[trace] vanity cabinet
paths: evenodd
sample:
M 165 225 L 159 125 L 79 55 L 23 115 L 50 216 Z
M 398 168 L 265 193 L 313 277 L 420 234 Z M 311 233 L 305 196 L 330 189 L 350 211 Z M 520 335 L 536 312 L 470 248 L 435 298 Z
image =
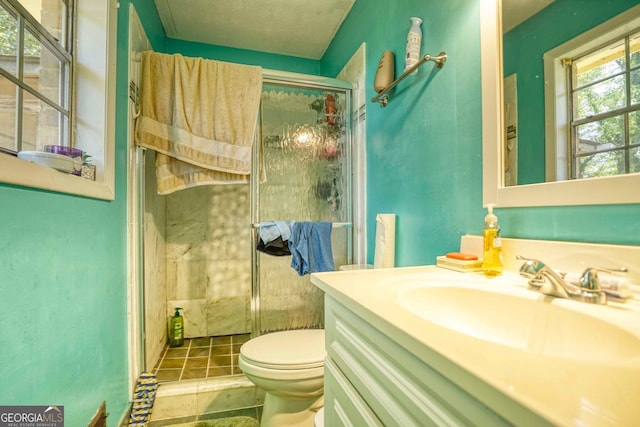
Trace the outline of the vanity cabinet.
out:
M 637 397 L 640 393 L 640 305 L 635 301 L 602 305 L 549 297 L 527 289 L 527 279 L 509 269 L 498 277 L 488 278 L 481 274 L 461 273 L 431 265 L 383 269 L 314 273 L 310 280 L 325 294 L 325 324 L 327 357 L 325 375 L 325 416 L 328 426 L 502 426 L 535 427 L 583 425 L 593 427 L 640 426 Z M 640 257 L 640 247 L 503 239 L 503 248 L 509 254 L 528 253 L 531 257 L 558 260 L 555 264 L 565 271 L 577 271 L 585 265 L 613 264 L 629 266 L 628 279 L 640 284 L 637 262 Z M 514 266 L 516 256 L 510 255 L 504 267 Z M 580 255 L 565 260 L 571 252 Z
M 325 370 L 325 426 L 333 426 L 469 426 L 505 426 L 511 424 L 435 370 L 418 355 L 413 354 L 393 339 L 380 331 L 330 296 L 325 295 L 325 320 L 327 355 Z

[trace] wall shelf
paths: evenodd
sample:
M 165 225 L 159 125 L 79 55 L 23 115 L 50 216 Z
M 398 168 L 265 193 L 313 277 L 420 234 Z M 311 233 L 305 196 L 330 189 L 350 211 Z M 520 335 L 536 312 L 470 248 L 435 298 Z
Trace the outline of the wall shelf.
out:
M 402 74 L 387 87 L 381 91 L 374 97 L 371 100 L 371 102 L 379 102 L 382 107 L 385 107 L 388 103 L 388 92 L 415 70 L 425 63 L 429 61 L 435 61 L 437 68 L 442 68 L 446 62 L 447 58 L 446 52 L 442 52 L 437 56 L 432 56 L 428 54 L 424 55 L 418 62 L 409 68 L 405 70 Z

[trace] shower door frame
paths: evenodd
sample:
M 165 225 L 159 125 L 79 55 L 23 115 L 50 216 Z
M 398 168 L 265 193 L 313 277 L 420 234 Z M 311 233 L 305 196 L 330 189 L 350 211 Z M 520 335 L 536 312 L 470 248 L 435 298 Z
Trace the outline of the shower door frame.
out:
M 143 236 L 145 179 L 144 174 L 144 149 L 136 146 L 133 141 L 133 132 L 136 113 L 136 108 L 131 101 L 128 106 L 128 135 L 127 170 L 129 178 L 127 185 L 127 214 L 129 227 L 127 232 L 128 250 L 128 295 L 129 385 L 129 394 L 132 396 L 138 375 L 149 368 L 146 364 L 145 310 L 144 273 L 144 240 Z M 347 121 L 347 143 L 349 147 L 346 160 L 348 172 L 345 177 L 347 181 L 347 214 L 349 221 L 353 221 L 352 217 L 355 200 L 353 196 L 353 144 L 354 139 L 351 114 L 353 91 L 351 83 L 341 80 L 317 76 L 263 69 L 263 84 L 278 84 L 316 89 L 330 89 L 349 92 L 346 97 L 347 109 L 345 116 Z M 258 260 L 254 244 L 251 254 L 251 296 L 250 300 L 252 321 L 252 335 L 260 330 L 260 320 L 257 314 L 260 307 L 259 297 Z M 360 236 L 354 226 L 348 235 L 348 262 L 353 260 L 353 240 L 360 240 L 359 244 L 364 246 L 364 231 Z M 250 212 L 252 223 L 255 223 L 257 211 L 254 206 L 258 200 L 253 195 L 257 187 L 252 178 L 250 185 Z M 137 83 L 139 79 L 138 73 L 129 69 L 129 80 Z M 251 234 L 253 242 L 257 233 L 256 228 Z M 130 58 L 135 58 L 136 52 L 130 52 Z M 259 149 L 259 144 L 254 144 L 254 149 Z M 252 177 L 259 177 L 253 170 Z M 255 138 L 262 137 L 258 131 Z M 258 163 L 254 161 L 252 167 L 256 167 Z
M 350 82 L 338 79 L 264 69 L 262 85 L 268 84 L 319 90 L 331 90 L 345 93 L 345 126 L 347 130 L 345 135 L 346 157 L 344 161 L 346 166 L 345 178 L 346 184 L 345 199 L 347 200 L 346 207 L 346 225 L 350 230 L 347 234 L 347 263 L 351 265 L 353 258 L 353 245 L 354 237 L 352 184 L 353 186 L 352 167 L 352 152 L 353 130 L 351 125 L 353 86 Z M 258 228 L 259 222 L 258 215 L 260 206 L 259 199 L 260 157 L 261 156 L 262 124 L 262 115 L 259 113 L 259 121 L 253 146 L 252 161 L 252 169 L 250 179 L 251 255 L 251 289 L 250 302 L 252 326 L 251 336 L 255 337 L 261 335 L 260 300 L 260 266 L 258 252 L 256 248 L 258 241 Z

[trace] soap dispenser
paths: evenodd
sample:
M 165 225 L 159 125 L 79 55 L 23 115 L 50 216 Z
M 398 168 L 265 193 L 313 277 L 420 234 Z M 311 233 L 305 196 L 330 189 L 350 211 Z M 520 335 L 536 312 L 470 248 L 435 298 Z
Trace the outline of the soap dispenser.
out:
M 184 343 L 184 321 L 179 311 L 183 309 L 176 306 L 174 316 L 170 318 L 169 331 L 169 347 L 181 347 Z
M 503 270 L 501 247 L 500 229 L 497 217 L 493 212 L 494 204 L 487 205 L 488 211 L 487 215 L 485 217 L 485 222 L 483 230 L 483 257 L 482 270 L 485 275 L 491 277 L 497 276 L 501 274 Z

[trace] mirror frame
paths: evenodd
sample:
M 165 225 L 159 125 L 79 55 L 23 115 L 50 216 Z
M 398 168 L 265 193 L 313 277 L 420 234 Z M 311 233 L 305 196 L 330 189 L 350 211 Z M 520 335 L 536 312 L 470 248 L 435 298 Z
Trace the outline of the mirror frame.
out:
M 483 156 L 483 205 L 494 203 L 497 207 L 553 206 L 620 204 L 640 203 L 640 173 L 598 178 L 573 180 L 505 187 L 503 183 L 503 171 L 502 150 L 503 145 L 502 88 L 503 75 L 502 54 L 501 8 L 501 0 L 480 0 L 481 71 L 482 90 Z

